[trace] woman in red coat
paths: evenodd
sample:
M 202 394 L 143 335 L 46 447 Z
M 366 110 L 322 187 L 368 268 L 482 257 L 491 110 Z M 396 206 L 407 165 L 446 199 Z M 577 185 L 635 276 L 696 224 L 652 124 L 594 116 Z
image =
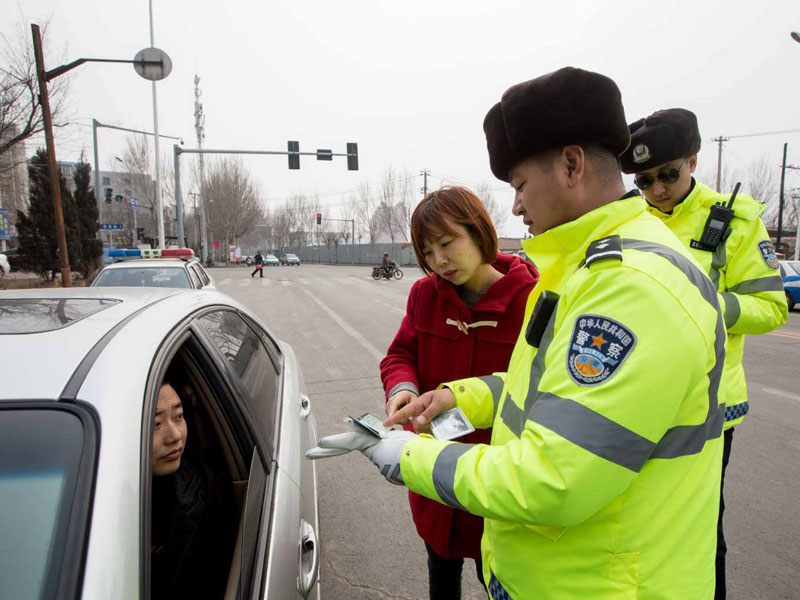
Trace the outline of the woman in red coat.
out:
M 417 206 L 411 219 L 411 235 L 419 266 L 429 276 L 414 282 L 409 295 L 406 315 L 381 364 L 381 376 L 387 399 L 386 411 L 389 416 L 422 393 L 434 389 L 442 382 L 506 371 L 524 316 L 526 298 L 539 277 L 534 266 L 518 257 L 497 253 L 497 234 L 483 203 L 471 191 L 461 187 L 447 187 L 430 193 Z M 430 599 L 457 599 L 461 597 L 461 575 L 464 558 L 475 558 L 479 578 L 483 584 L 480 547 L 483 525 L 481 518 L 446 506 L 410 492 L 409 496 L 412 516 L 428 552 Z M 476 431 L 458 440 L 470 443 L 490 443 L 491 429 Z

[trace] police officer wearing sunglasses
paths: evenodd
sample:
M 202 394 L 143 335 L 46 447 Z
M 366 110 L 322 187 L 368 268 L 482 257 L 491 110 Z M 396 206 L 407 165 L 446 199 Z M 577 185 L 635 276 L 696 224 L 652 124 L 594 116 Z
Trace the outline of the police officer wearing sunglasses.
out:
M 787 319 L 787 306 L 774 250 L 766 229 L 759 216 L 765 207 L 749 196 L 736 195 L 731 214 L 719 208 L 711 209 L 718 203 L 729 204 L 729 196 L 718 193 L 694 179 L 692 175 L 697 165 L 697 156 L 701 143 L 696 116 L 689 110 L 675 108 L 658 111 L 629 125 L 633 141 L 620 158 L 623 172 L 635 175 L 635 183 L 648 201 L 648 211 L 665 223 L 690 250 L 721 294 L 728 337 L 724 379 L 727 383 L 722 482 L 730 454 L 734 427 L 742 422 L 749 409 L 742 359 L 745 335 L 766 333 L 784 324 Z M 724 599 L 726 595 L 725 572 L 726 547 L 722 525 L 724 500 L 721 495 L 718 526 L 715 599 Z

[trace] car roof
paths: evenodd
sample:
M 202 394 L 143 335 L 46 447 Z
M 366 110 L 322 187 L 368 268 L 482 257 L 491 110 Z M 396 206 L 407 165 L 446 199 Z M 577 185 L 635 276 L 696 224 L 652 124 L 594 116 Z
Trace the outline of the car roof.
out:
M 126 288 L 105 287 L 89 288 L 17 290 L 0 292 L 0 307 L 9 300 L 28 299 L 94 299 L 117 300 L 104 308 L 57 329 L 33 333 L 0 334 L 0 343 L 7 351 L 0 353 L 0 402 L 5 400 L 58 399 L 85 358 L 103 348 L 104 336 L 132 328 L 140 338 L 147 338 L 148 343 L 163 339 L 182 317 L 206 305 L 226 305 L 240 307 L 234 300 L 219 292 L 145 287 Z M 159 310 L 147 310 L 155 304 L 159 304 Z

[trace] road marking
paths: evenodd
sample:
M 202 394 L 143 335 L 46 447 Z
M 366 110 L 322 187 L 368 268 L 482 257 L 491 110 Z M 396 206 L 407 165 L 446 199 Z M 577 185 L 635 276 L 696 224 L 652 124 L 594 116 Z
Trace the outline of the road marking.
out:
M 774 388 L 767 387 L 763 387 L 760 389 L 764 392 L 774 395 L 794 400 L 800 402 L 800 395 L 795 394 L 778 389 Z
M 783 332 L 778 332 L 772 331 L 774 332 L 768 332 L 767 335 L 770 335 L 790 338 L 791 339 L 795 339 L 800 340 L 800 334 L 791 333 Z
M 286 279 L 280 281 L 283 286 L 289 286 L 291 285 L 291 281 L 289 280 L 284 280 Z
M 262 280 L 261 284 L 263 285 L 261 286 L 266 286 L 270 284 L 272 281 L 271 279 L 267 278 L 263 280 Z
M 366 339 L 340 316 L 308 290 L 304 289 L 302 290 L 321 308 L 347 333 L 362 345 L 377 361 L 381 361 L 384 357 L 385 353 L 380 351 Z
M 310 283 L 307 279 L 303 278 L 298 278 L 297 281 L 302 284 L 305 285 L 310 285 Z
M 242 287 L 251 285 L 252 281 L 242 280 L 240 281 L 239 282 L 239 286 L 241 286 Z
M 225 278 L 218 283 L 222 286 L 230 284 L 232 280 L 231 278 Z

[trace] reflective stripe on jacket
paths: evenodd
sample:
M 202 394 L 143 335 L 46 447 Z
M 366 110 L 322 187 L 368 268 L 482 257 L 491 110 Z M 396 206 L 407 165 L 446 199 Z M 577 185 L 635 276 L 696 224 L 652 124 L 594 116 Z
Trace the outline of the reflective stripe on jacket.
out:
M 742 365 L 745 334 L 762 334 L 778 328 L 787 321 L 788 310 L 782 281 L 774 255 L 771 260 L 765 256 L 764 248 L 771 251 L 772 247 L 766 228 L 759 216 L 765 207 L 749 196 L 737 195 L 734 204 L 734 217 L 729 226 L 727 236 L 714 252 L 690 248 L 690 252 L 716 285 L 724 300 L 724 314 L 728 335 L 726 354 L 726 429 L 741 423 L 749 409 L 744 369 Z M 696 180 L 690 194 L 669 215 L 648 204 L 648 211 L 663 221 L 688 249 L 692 240 L 699 240 L 711 208 L 715 203 L 728 201 L 729 195 L 719 194 Z
M 543 289 L 561 295 L 537 349 L 528 344 L 523 326 L 506 374 L 449 382 L 457 401 L 477 428 L 494 424 L 491 445 L 468 445 L 420 437 L 407 443 L 400 461 L 404 482 L 413 491 L 485 517 L 483 544 L 484 575 L 496 597 L 549 599 L 711 599 L 714 588 L 714 562 L 720 481 L 724 400 L 720 386 L 725 355 L 725 328 L 715 288 L 676 237 L 645 209 L 645 201 L 638 196 L 611 203 L 523 243 L 523 248 L 540 270 L 540 280 L 528 300 L 526 321 Z M 604 240 L 619 235 L 622 261 L 610 257 L 581 267 L 591 240 Z

